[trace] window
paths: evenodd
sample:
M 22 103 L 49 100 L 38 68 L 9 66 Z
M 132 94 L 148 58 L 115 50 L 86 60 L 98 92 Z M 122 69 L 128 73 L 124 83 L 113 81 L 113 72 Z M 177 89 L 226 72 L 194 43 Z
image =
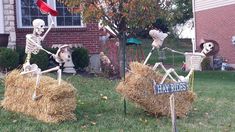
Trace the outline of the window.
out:
M 32 26 L 32 21 L 35 19 L 40 18 L 38 19 L 43 19 L 45 22 L 47 26 L 48 21 L 47 19 L 47 15 L 43 15 L 39 10 L 37 7 L 37 6 L 34 1 L 35 0 L 21 0 L 21 15 L 19 16 L 21 16 L 20 20 L 21 18 L 21 23 L 22 27 L 27 27 Z
M 62 4 L 58 2 L 56 2 L 56 8 L 59 13 L 59 16 L 57 16 L 57 26 L 81 26 L 81 19 L 80 14 L 76 13 L 73 13 L 74 8 L 68 7 L 63 4 Z
M 35 0 L 21 0 L 16 2 L 18 6 L 17 11 L 21 13 L 17 14 L 18 20 L 18 25 L 21 29 L 22 28 L 32 27 L 32 21 L 37 18 L 42 19 L 45 21 L 46 25 L 50 24 L 50 19 L 48 19 L 48 15 L 42 14 L 38 8 L 35 2 L 37 1 Z M 67 28 L 72 27 L 70 28 L 78 27 L 82 27 L 84 26 L 82 22 L 81 15 L 78 13 L 73 13 L 74 8 L 72 7 L 68 7 L 63 4 L 58 2 L 55 0 L 46 0 L 45 2 L 49 3 L 51 6 L 59 12 L 59 16 L 53 18 L 56 27 Z

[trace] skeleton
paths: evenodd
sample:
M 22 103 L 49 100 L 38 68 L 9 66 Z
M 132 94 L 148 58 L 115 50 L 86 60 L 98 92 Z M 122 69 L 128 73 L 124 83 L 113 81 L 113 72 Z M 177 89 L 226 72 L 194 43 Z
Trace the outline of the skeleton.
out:
M 53 68 L 43 71 L 41 71 L 41 69 L 35 64 L 29 65 L 30 69 L 30 71 L 27 71 L 21 72 L 21 75 L 30 74 L 33 76 L 37 75 L 36 76 L 36 83 L 33 95 L 32 94 L 32 99 L 35 100 L 36 100 L 43 96 L 42 95 L 38 95 L 37 90 L 38 86 L 39 88 L 40 79 L 42 74 L 54 71 L 57 71 L 57 75 L 58 85 L 62 84 L 61 83 L 61 81 L 62 69 L 61 71 L 62 64 L 66 62 L 66 61 L 70 61 L 71 57 L 70 51 L 69 50 L 69 46 L 67 45 L 62 45 L 57 51 L 57 53 L 55 54 L 50 53 L 57 63 L 59 63 L 59 65 Z
M 211 42 L 205 42 L 203 45 L 203 50 L 200 52 L 203 53 L 205 56 L 207 54 L 213 50 L 214 44 Z
M 154 68 L 153 66 L 153 70 L 156 70 L 160 65 L 163 70 L 164 70 L 165 74 L 162 79 L 160 83 L 161 84 L 163 84 L 166 79 L 168 76 L 170 77 L 172 81 L 177 82 L 184 82 L 188 83 L 189 81 L 189 79 L 192 74 L 194 70 L 195 69 L 191 69 L 187 76 L 182 76 L 178 75 L 174 69 L 172 68 L 171 68 L 167 70 L 161 62 L 159 63 L 155 63 Z M 173 78 L 174 77 L 170 74 L 173 74 L 177 79 L 177 80 Z
M 32 34 L 27 34 L 26 37 L 26 43 L 25 52 L 27 55 L 25 62 L 23 65 L 23 72 L 31 71 L 30 61 L 31 57 L 31 54 L 39 54 L 37 53 L 41 50 L 43 50 L 51 54 L 51 53 L 42 48 L 41 43 L 45 38 L 48 33 L 51 29 L 54 24 L 52 20 L 52 22 L 45 34 L 42 37 L 41 35 L 44 31 L 45 26 L 45 22 L 41 19 L 35 19 L 32 24 L 34 29 Z

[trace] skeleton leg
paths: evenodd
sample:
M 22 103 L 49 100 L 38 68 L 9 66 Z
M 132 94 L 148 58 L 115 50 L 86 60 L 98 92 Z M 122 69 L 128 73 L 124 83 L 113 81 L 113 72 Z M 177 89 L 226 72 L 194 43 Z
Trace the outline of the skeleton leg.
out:
M 170 72 L 172 73 L 178 78 L 178 82 L 184 82 L 188 83 L 189 82 L 189 78 L 193 72 L 194 70 L 195 69 L 191 69 L 187 76 L 183 77 L 185 76 L 181 76 L 176 73 L 174 69 Z
M 149 53 L 143 64 L 145 65 L 149 59 L 152 54 L 153 50 L 154 52 L 155 47 L 153 47 Z
M 170 74 L 172 74 L 170 73 L 174 71 L 174 69 L 173 68 L 169 68 L 171 69 L 167 70 L 160 83 L 161 84 L 163 84 L 167 77 L 170 76 L 173 78 Z M 175 81 L 175 79 L 172 80 Z
M 163 69 L 166 74 L 167 72 L 167 70 L 161 62 L 157 63 L 156 62 L 153 68 L 153 70 L 156 70 L 159 65 L 160 65 L 162 69 Z M 165 77 L 169 76 L 174 82 L 178 82 L 170 75 L 172 74 L 169 74 Z M 165 79 L 164 80 L 165 82 Z
M 26 72 L 30 70 L 30 65 L 31 53 L 27 53 L 27 56 L 24 64 L 23 65 L 23 72 Z
M 47 73 L 52 71 L 56 71 L 57 69 L 57 73 L 58 77 L 57 75 L 58 82 L 58 85 L 62 84 L 61 83 L 61 78 L 62 72 L 60 68 L 60 66 L 59 66 L 52 68 L 41 72 L 43 75 L 43 73 Z
M 59 66 L 57 66 L 55 67 L 41 72 L 43 75 L 43 73 L 47 73 L 53 71 L 55 71 L 59 69 Z
M 37 89 L 39 86 L 41 75 L 41 69 L 38 68 L 37 75 L 36 84 L 32 98 L 33 101 L 34 99 L 34 101 L 42 97 L 42 95 L 37 95 Z
M 57 74 L 58 74 L 57 78 L 58 76 L 57 81 L 58 79 L 58 85 L 62 84 L 61 83 L 62 70 L 60 69 L 58 69 Z

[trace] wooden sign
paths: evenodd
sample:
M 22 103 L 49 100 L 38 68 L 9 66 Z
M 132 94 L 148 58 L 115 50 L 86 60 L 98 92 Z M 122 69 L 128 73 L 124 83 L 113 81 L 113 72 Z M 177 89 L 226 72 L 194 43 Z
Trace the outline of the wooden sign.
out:
M 188 83 L 184 82 L 179 82 L 175 83 L 171 83 L 159 84 L 154 84 L 154 94 L 158 94 L 171 93 L 180 92 L 187 91 L 188 89 L 188 85 L 189 87 Z

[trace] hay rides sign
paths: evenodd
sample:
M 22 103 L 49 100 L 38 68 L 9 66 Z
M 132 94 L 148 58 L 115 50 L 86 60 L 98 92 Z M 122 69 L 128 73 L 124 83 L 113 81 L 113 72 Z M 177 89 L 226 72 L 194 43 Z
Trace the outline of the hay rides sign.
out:
M 154 83 L 154 93 L 157 94 L 172 93 L 179 92 L 183 92 L 188 90 L 188 88 L 189 84 L 185 82 L 177 82 L 179 83 L 174 83 L 158 84 Z

